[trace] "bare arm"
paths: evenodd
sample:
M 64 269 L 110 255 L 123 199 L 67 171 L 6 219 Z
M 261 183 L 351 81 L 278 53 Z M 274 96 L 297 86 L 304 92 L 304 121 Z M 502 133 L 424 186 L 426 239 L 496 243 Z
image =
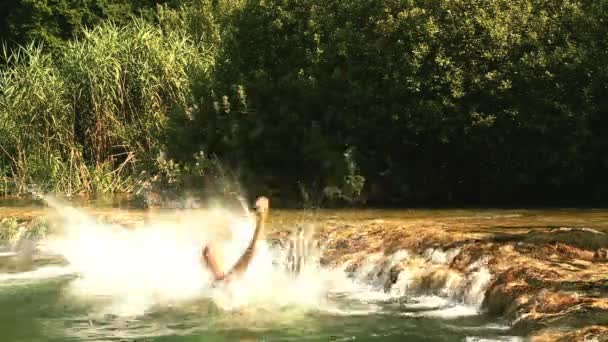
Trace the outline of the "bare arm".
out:
M 201 257 L 205 262 L 207 264 L 213 275 L 215 280 L 222 280 L 225 278 L 225 274 L 220 270 L 216 259 L 211 250 L 209 246 L 205 246 L 202 251 L 202 255 Z
M 225 273 L 221 271 L 216 259 L 210 247 L 208 246 L 204 247 L 201 256 L 202 261 L 204 261 L 211 271 L 216 281 L 223 280 L 229 280 L 235 277 L 242 275 L 249 265 L 252 259 L 258 239 L 263 235 L 264 224 L 269 206 L 267 197 L 259 197 L 256 203 L 256 225 L 253 237 L 249 245 L 244 253 L 232 268 Z
M 253 257 L 257 243 L 261 235 L 263 235 L 264 226 L 268 209 L 268 199 L 265 197 L 259 197 L 256 203 L 256 227 L 252 239 L 245 252 L 230 270 L 225 274 L 229 277 L 234 277 L 242 275 L 248 267 Z

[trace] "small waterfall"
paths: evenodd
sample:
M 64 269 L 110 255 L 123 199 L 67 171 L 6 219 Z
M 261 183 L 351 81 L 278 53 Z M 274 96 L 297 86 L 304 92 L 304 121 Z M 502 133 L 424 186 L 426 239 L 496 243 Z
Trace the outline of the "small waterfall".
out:
M 428 248 L 423 252 L 423 256 L 431 263 L 436 264 L 449 265 L 454 259 L 459 253 L 460 255 L 461 249 L 459 248 L 455 248 L 449 249 L 445 251 L 439 248 Z
M 386 300 L 396 300 L 402 298 L 415 300 L 404 307 L 418 310 L 422 308 L 435 309 L 427 312 L 430 315 L 438 315 L 444 317 L 475 314 L 479 312 L 488 286 L 492 278 L 487 266 L 487 258 L 482 258 L 469 265 L 467 269 L 463 271 L 450 268 L 450 264 L 462 251 L 458 248 L 443 250 L 439 248 L 425 250 L 422 254 L 415 254 L 403 249 L 387 256 L 382 253 L 370 254 L 351 275 L 356 282 L 367 284 L 371 290 L 384 292 Z M 447 311 L 442 311 L 441 307 L 451 308 Z M 420 314 L 408 312 L 407 315 Z
M 465 291 L 464 298 L 465 302 L 480 307 L 485 297 L 485 293 L 492 279 L 492 276 L 487 267 L 488 257 L 482 257 L 467 268 L 470 273 L 468 279 L 469 280 Z

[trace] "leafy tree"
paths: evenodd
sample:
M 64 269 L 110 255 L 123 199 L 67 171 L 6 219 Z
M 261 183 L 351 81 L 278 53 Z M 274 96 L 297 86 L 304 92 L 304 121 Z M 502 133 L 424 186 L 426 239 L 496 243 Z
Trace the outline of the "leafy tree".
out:
M 66 41 L 81 33 L 82 28 L 91 28 L 104 20 L 111 20 L 119 24 L 124 24 L 128 22 L 131 16 L 142 16 L 150 20 L 154 20 L 154 12 L 156 4 L 167 2 L 163 0 L 146 1 L 140 0 L 119 1 L 115 0 L 0 0 L 0 39 L 12 45 L 19 44 L 23 45 L 33 40 L 42 42 L 51 49 L 58 49 Z

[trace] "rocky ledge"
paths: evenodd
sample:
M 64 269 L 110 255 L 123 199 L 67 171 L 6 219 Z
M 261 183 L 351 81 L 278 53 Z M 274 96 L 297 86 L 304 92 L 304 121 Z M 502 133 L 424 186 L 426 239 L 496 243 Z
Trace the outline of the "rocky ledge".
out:
M 597 222 L 592 229 L 560 217 L 515 217 L 457 217 L 438 219 L 402 219 L 370 220 L 363 222 L 329 221 L 323 222 L 318 232 L 319 240 L 326 242 L 322 262 L 334 266 L 347 265 L 346 269 L 355 272 L 372 256 L 389 266 L 389 272 L 383 277 L 378 273 L 375 277 L 386 282 L 385 289 L 390 289 L 398 283 L 400 271 L 407 268 L 409 289 L 423 288 L 427 291 L 447 286 L 463 289 L 461 295 L 462 300 L 475 300 L 466 296 L 475 284 L 464 284 L 473 281 L 470 273 L 479 271 L 474 265 L 483 262 L 491 277 L 483 286 L 481 308 L 489 314 L 502 317 L 510 322 L 515 332 L 528 336 L 534 341 L 608 341 L 608 237 L 606 221 L 582 218 L 582 222 Z M 404 250 L 412 256 L 396 264 L 390 264 L 391 255 Z M 569 224 L 561 227 L 557 222 Z

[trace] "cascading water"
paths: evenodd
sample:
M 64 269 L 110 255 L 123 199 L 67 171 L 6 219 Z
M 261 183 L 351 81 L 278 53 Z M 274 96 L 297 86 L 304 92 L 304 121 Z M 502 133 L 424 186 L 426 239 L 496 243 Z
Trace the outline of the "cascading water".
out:
M 481 259 L 465 274 L 451 270 L 448 265 L 460 250 L 428 250 L 422 256 L 403 250 L 387 256 L 380 253 L 368 256 L 366 261 L 347 272 L 347 264 L 335 267 L 323 266 L 320 262 L 324 246 L 313 238 L 313 226 L 297 228 L 288 240 L 275 244 L 262 240 L 257 253 L 243 278 L 227 285 L 211 283 L 211 275 L 199 262 L 201 247 L 210 241 L 223 241 L 222 255 L 226 268 L 236 261 L 251 239 L 254 223 L 252 216 L 218 208 L 200 212 L 184 212 L 148 223 L 134 230 L 114 224 L 101 223 L 84 212 L 48 198 L 47 202 L 57 215 L 51 220 L 55 229 L 38 247 L 41 254 L 61 256 L 66 265 L 49 265 L 27 273 L 0 275 L 0 281 L 9 284 L 19 281 L 68 276 L 67 283 L 60 295 L 63 300 L 88 309 L 77 320 L 90 323 L 78 324 L 74 336 L 82 340 L 88 334 L 108 333 L 92 322 L 115 317 L 111 326 L 118 330 L 116 324 L 129 322 L 131 329 L 136 326 L 134 322 L 168 311 L 191 322 L 187 331 L 191 334 L 209 324 L 216 330 L 228 323 L 232 329 L 251 329 L 255 327 L 292 325 L 314 314 L 335 317 L 410 317 L 428 317 L 446 319 L 478 315 L 485 290 L 491 277 Z M 237 320 L 224 321 L 228 316 L 207 316 L 211 309 L 239 315 Z M 126 334 L 120 338 L 141 337 L 143 327 L 132 335 Z M 170 327 L 163 325 L 154 334 L 167 334 Z M 404 334 L 397 329 L 390 334 Z M 502 330 L 502 326 L 487 329 Z

